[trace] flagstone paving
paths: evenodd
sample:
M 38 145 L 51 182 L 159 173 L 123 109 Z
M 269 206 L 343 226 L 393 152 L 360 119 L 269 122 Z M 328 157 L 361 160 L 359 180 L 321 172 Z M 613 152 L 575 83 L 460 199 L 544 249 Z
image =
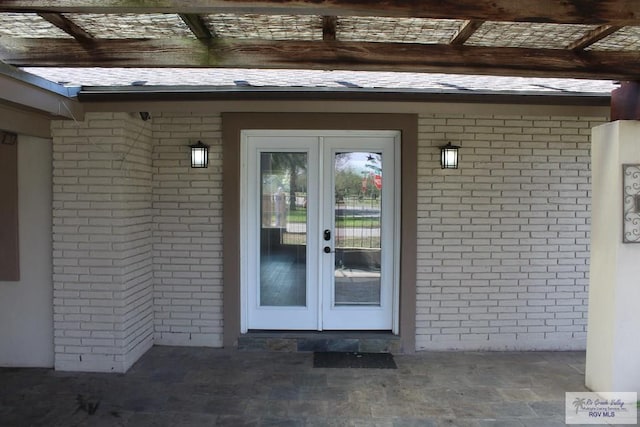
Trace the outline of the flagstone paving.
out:
M 313 353 L 258 352 L 176 347 L 154 347 L 125 374 L 99 374 L 58 372 L 48 369 L 0 368 L 0 426 L 195 426 L 206 425 L 253 426 L 439 426 L 485 427 L 492 426 L 527 427 L 564 426 L 564 400 L 566 391 L 583 392 L 585 352 L 498 352 L 486 353 L 464 352 L 431 352 L 394 356 L 398 369 L 341 369 L 313 368 Z

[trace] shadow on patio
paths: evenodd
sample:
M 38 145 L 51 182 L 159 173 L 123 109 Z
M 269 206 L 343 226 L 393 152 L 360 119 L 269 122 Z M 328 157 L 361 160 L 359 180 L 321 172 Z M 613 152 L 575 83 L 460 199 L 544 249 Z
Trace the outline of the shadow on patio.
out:
M 331 426 L 559 426 L 564 426 L 564 392 L 569 391 L 584 391 L 584 352 L 432 353 L 394 356 L 399 369 L 313 369 L 312 353 L 232 352 L 212 349 L 173 347 L 154 347 L 126 374 L 99 374 L 55 372 L 48 369 L 0 369 L 0 426 L 44 425 L 137 426 L 237 425 Z

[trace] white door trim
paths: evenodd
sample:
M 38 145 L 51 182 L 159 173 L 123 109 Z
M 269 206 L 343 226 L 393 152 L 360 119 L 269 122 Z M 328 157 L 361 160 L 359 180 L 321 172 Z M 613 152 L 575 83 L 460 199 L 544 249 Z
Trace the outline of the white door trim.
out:
M 254 142 L 264 137 L 272 142 L 267 147 L 275 149 L 274 141 L 279 141 L 279 148 L 283 150 L 295 150 L 296 143 L 285 142 L 300 139 L 317 138 L 318 142 L 323 138 L 341 137 L 340 138 L 376 136 L 394 138 L 393 157 L 393 213 L 394 220 L 392 229 L 394 235 L 392 249 L 392 290 L 391 329 L 394 334 L 399 334 L 399 308 L 400 224 L 401 175 L 400 166 L 400 132 L 396 131 L 288 130 L 241 130 L 241 159 L 240 204 L 240 296 L 241 308 L 240 325 L 242 333 L 246 333 L 250 328 L 249 313 L 251 309 L 248 283 L 256 278 L 251 276 L 249 265 L 252 260 L 248 243 L 251 239 L 255 240 L 255 236 L 252 232 L 251 221 L 256 219 L 251 215 L 249 199 L 255 196 L 255 185 L 249 185 L 250 171 L 255 171 L 255 165 L 250 165 L 251 151 L 258 153 Z M 310 299 L 315 300 L 316 308 L 317 324 L 315 328 L 304 328 L 322 330 L 322 288 L 318 286 L 316 295 Z M 318 246 L 322 244 L 319 237 L 319 230 L 308 235 L 309 240 L 308 245 Z M 319 274 L 320 265 L 309 266 L 307 274 Z M 321 171 L 323 155 L 317 155 L 317 168 Z M 297 151 L 304 151 L 298 146 Z M 310 155 L 309 160 L 311 165 L 312 159 Z
M 322 136 L 322 156 L 327 162 L 334 158 L 335 154 L 341 152 L 378 152 L 382 154 L 382 174 L 384 182 L 381 202 L 381 243 L 381 283 L 392 286 L 381 286 L 380 305 L 338 305 L 334 303 L 335 293 L 335 242 L 331 242 L 332 254 L 322 254 L 321 270 L 322 286 L 325 286 L 323 294 L 323 328 L 331 330 L 372 330 L 393 330 L 394 302 L 394 283 L 396 279 L 397 264 L 395 238 L 397 212 L 395 201 L 396 190 L 395 153 L 394 147 L 398 146 L 397 133 L 373 132 L 371 133 L 334 136 Z M 328 228 L 336 231 L 335 224 L 330 222 L 334 219 L 335 204 L 334 191 L 335 177 L 332 165 L 326 165 L 323 177 L 323 200 L 325 204 L 321 209 L 322 228 Z

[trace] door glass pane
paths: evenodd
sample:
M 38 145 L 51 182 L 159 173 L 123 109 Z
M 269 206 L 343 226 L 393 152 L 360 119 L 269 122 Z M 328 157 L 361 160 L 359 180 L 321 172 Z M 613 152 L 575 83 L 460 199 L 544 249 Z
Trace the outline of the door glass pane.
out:
M 260 160 L 261 196 L 260 259 L 260 306 L 306 306 L 306 258 L 307 200 L 306 196 L 307 174 L 307 154 L 297 152 L 262 152 Z
M 382 174 L 382 153 L 358 152 L 342 152 L 335 154 L 334 164 L 335 236 L 335 291 L 334 300 L 336 305 L 380 305 L 381 275 L 381 210 Z

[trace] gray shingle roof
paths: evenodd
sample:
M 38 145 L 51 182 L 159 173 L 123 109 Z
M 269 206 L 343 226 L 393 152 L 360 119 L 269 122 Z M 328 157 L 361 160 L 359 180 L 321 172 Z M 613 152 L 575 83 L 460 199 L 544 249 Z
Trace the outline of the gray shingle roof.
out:
M 615 82 L 603 80 L 509 77 L 445 74 L 345 71 L 287 70 L 237 69 L 130 68 L 25 68 L 24 70 L 54 82 L 62 83 L 68 86 L 131 86 L 132 84 L 148 86 L 193 86 L 219 88 L 253 87 L 258 88 L 355 88 L 388 90 L 393 89 L 468 93 L 487 92 L 522 92 L 554 95 L 555 94 L 598 94 L 607 95 L 618 86 Z

